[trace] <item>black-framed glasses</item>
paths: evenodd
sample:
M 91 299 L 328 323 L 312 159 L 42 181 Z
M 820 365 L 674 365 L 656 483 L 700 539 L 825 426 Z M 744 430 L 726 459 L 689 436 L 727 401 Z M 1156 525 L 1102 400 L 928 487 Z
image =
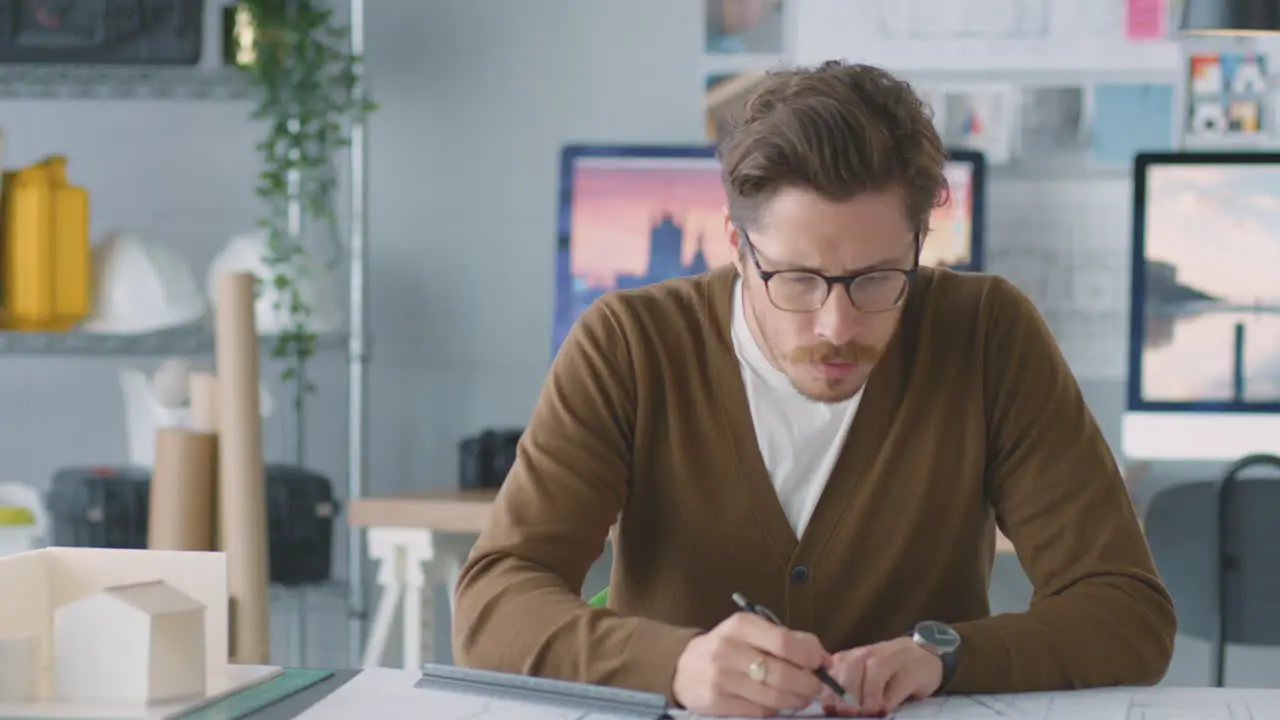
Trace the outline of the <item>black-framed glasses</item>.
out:
M 775 307 L 786 312 L 815 312 L 825 305 L 834 286 L 839 285 L 844 288 L 852 304 L 857 310 L 868 313 L 887 312 L 900 306 L 907 296 L 909 287 L 917 272 L 919 264 L 919 243 L 913 267 L 909 269 L 894 268 L 876 269 L 848 275 L 832 276 L 806 270 L 788 270 L 770 271 L 762 267 L 753 244 L 745 231 L 739 230 L 749 254 L 765 286 L 767 296 Z

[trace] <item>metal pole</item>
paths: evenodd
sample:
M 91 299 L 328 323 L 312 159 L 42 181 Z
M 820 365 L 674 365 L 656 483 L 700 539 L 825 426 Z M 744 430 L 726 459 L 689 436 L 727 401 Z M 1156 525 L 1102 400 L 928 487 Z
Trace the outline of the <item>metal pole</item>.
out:
M 284 359 L 292 366 L 294 372 L 295 394 L 293 406 L 295 422 L 294 427 L 294 462 L 299 467 L 305 466 L 305 416 L 306 376 L 304 362 L 298 354 L 296 347 L 292 356 Z M 286 173 L 286 183 L 288 198 L 286 216 L 286 227 L 290 242 L 294 247 L 308 241 L 304 236 L 304 221 L 301 197 L 302 189 L 302 178 L 300 170 L 292 169 Z M 289 130 L 295 137 L 302 132 L 300 120 L 295 118 L 288 121 Z M 301 154 L 301 150 L 293 147 L 290 151 L 295 163 Z M 293 269 L 296 281 L 300 276 L 301 268 L 295 265 Z
M 304 363 L 295 350 L 293 356 L 283 359 L 294 368 L 295 400 L 293 404 L 295 463 L 299 468 L 305 466 L 305 372 Z M 287 202 L 286 209 L 286 230 L 290 243 L 295 247 L 304 241 L 304 220 L 302 200 L 302 174 L 296 167 L 286 173 Z M 307 642 L 308 622 L 305 605 L 302 601 L 304 590 L 300 588 L 296 590 L 298 599 L 295 620 L 296 631 L 293 638 L 293 657 L 297 667 L 307 667 Z M 287 124 L 290 134 L 296 138 L 302 131 L 301 120 L 295 117 L 290 119 Z M 290 0 L 286 8 L 290 21 L 295 21 L 299 9 L 297 0 Z M 295 146 L 289 150 L 292 162 L 298 164 L 302 150 Z M 297 281 L 299 269 L 296 265 L 292 270 Z
M 367 316 L 366 173 L 366 127 L 361 115 L 356 117 L 350 129 L 350 265 L 348 359 L 349 365 L 348 472 L 348 502 L 364 495 L 366 483 L 368 434 L 367 429 Z M 364 642 L 365 597 L 364 578 L 364 534 L 358 529 L 348 526 L 347 561 L 348 644 L 351 667 L 360 667 Z M 355 96 L 358 102 L 365 102 L 366 90 L 363 64 L 365 49 L 364 0 L 349 0 L 349 27 L 351 52 L 361 59 L 356 68 Z

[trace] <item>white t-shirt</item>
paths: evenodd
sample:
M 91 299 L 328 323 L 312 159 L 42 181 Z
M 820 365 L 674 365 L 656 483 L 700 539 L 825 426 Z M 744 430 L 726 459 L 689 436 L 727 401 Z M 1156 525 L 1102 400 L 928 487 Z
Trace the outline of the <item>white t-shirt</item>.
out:
M 850 399 L 837 403 L 823 403 L 806 398 L 795 389 L 785 374 L 772 365 L 751 334 L 747 321 L 742 295 L 742 281 L 738 279 L 734 288 L 732 335 L 762 457 L 786 515 L 797 537 L 801 536 L 821 496 L 836 460 L 842 451 L 847 433 L 862 396 L 861 390 Z

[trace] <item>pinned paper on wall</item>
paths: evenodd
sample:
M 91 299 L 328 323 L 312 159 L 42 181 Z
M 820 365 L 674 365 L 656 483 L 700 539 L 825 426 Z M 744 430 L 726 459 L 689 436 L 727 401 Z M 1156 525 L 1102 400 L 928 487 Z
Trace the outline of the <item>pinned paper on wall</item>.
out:
M 1246 52 L 1242 53 L 1199 53 L 1188 57 L 1187 78 L 1187 106 L 1186 131 L 1192 135 L 1204 137 L 1240 136 L 1255 135 L 1267 131 L 1267 58 L 1259 53 Z
M 1097 84 L 1093 90 L 1093 115 L 1089 135 L 1092 160 L 1099 165 L 1128 167 L 1136 154 L 1142 151 L 1159 151 L 1171 149 L 1174 143 L 1174 87 L 1168 84 L 1104 84 Z
M 1182 55 L 1181 44 L 1167 34 L 1167 0 L 896 0 L 805 0 L 789 4 L 787 62 L 799 65 L 816 64 L 834 57 L 875 64 L 897 72 L 985 72 L 1009 70 L 1019 72 L 1176 72 Z
M 1080 86 L 1049 86 L 1024 88 L 1021 93 L 1021 103 L 1018 115 L 1019 135 L 1018 152 L 1021 157 L 1035 156 L 1040 158 L 1067 153 L 1077 153 L 1080 149 L 1085 111 L 1085 90 Z
M 705 53 L 711 54 L 740 55 L 744 54 L 771 55 L 781 54 L 784 50 L 784 9 L 782 0 L 704 0 L 705 30 Z
M 1166 33 L 1166 24 L 1169 10 L 1167 0 L 1127 0 L 1125 10 L 1125 34 L 1127 39 L 1131 41 L 1148 41 L 1165 39 Z
M 933 108 L 935 123 L 943 140 L 948 146 L 972 149 L 984 153 L 988 163 L 995 165 L 1007 164 L 1012 158 L 1016 138 L 1018 93 L 1014 87 L 1001 85 L 966 87 L 942 87 L 921 89 L 926 101 Z

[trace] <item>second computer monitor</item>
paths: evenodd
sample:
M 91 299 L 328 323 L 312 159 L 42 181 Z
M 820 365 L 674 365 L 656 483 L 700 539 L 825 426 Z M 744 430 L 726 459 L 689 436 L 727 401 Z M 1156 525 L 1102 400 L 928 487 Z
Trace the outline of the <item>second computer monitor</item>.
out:
M 1252 453 L 1280 454 L 1280 233 L 1280 153 L 1241 152 L 1147 153 L 1135 158 L 1130 358 L 1127 408 L 1123 421 L 1124 454 L 1138 460 L 1195 460 L 1230 461 Z

